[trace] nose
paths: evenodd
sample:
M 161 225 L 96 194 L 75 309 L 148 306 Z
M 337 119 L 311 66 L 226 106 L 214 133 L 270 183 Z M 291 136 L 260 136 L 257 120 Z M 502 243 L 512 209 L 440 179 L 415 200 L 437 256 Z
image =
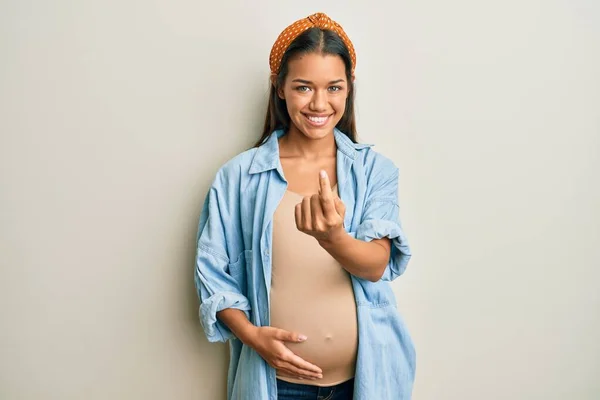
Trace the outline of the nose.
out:
M 324 111 L 327 109 L 327 96 L 325 92 L 321 90 L 315 90 L 310 103 L 309 107 L 311 111 L 319 112 Z

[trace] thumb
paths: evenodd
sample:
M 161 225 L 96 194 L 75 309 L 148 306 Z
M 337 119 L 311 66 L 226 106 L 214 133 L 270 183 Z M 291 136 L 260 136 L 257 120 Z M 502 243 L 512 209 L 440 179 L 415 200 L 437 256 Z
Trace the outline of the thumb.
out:
M 278 332 L 277 338 L 280 340 L 290 342 L 302 342 L 306 340 L 307 338 L 306 336 L 301 334 L 280 329 Z
M 337 195 L 335 195 L 334 198 L 335 209 L 339 215 L 343 216 L 345 212 L 345 205 Z

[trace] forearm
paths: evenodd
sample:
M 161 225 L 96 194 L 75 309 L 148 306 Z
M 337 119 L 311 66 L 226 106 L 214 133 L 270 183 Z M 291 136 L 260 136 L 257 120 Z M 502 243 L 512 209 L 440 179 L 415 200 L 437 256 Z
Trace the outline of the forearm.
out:
M 366 242 L 361 240 L 355 239 L 343 230 L 331 236 L 326 240 L 319 240 L 320 245 L 326 250 L 351 274 L 364 279 L 375 282 L 379 280 L 383 274 L 388 263 L 390 255 L 390 242 L 387 238 Z
M 223 322 L 231 331 L 232 333 L 246 345 L 251 345 L 253 335 L 257 327 L 250 322 L 243 311 L 237 309 L 229 308 L 216 313 L 217 314 L 217 318 Z

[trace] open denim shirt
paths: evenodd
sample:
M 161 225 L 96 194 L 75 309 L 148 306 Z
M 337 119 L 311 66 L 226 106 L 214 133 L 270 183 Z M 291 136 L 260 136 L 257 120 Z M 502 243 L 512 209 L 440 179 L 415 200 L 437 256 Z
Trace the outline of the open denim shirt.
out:
M 241 309 L 255 326 L 270 325 L 271 252 L 273 215 L 287 188 L 279 157 L 278 138 L 285 134 L 275 130 L 263 145 L 244 152 L 232 159 L 219 170 L 203 205 L 198 228 L 195 282 L 201 304 L 199 310 L 201 323 L 209 342 L 229 342 L 230 348 L 227 394 L 229 400 L 277 400 L 276 372 L 254 349 L 245 345 L 216 317 L 216 313 L 227 308 Z M 396 306 L 396 300 L 389 282 L 403 273 L 411 256 L 410 249 L 399 219 L 398 188 L 398 169 L 391 161 L 364 144 L 354 144 L 344 133 L 334 129 L 337 148 L 336 164 L 339 196 L 346 206 L 344 225 L 347 232 L 356 238 L 365 241 L 389 237 L 392 241 L 391 256 L 382 279 L 376 283 L 351 275 L 351 279 L 356 302 L 359 341 L 355 374 L 354 400 L 409 400 L 411 395 L 415 371 L 415 350 L 410 336 Z

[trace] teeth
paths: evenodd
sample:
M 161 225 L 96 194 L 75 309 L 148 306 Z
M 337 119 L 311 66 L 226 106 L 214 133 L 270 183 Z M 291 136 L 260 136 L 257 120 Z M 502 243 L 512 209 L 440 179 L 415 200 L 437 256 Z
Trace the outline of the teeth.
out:
M 326 121 L 328 117 L 313 117 L 309 116 L 308 118 L 313 122 L 318 123 L 316 124 L 321 124 L 325 122 Z

